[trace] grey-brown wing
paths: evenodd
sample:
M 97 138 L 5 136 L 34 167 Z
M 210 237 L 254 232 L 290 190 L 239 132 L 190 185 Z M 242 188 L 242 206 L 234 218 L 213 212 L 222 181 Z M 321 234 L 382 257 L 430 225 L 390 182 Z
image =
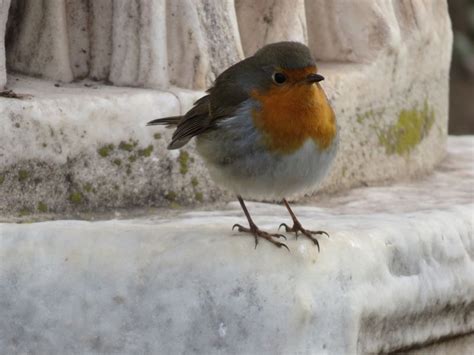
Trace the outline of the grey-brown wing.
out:
M 213 87 L 208 90 L 208 94 L 196 101 L 193 108 L 184 115 L 177 125 L 177 128 L 172 137 L 172 141 L 167 149 L 176 149 L 182 147 L 193 137 L 216 128 L 218 121 L 232 116 L 244 101 L 248 99 L 249 95 L 245 87 L 241 84 L 242 72 L 251 73 L 252 60 L 246 59 L 232 66 L 222 73 L 216 80 Z
M 171 143 L 169 144 L 168 149 L 177 149 L 183 146 L 193 137 L 202 133 L 210 128 L 211 119 L 210 118 L 210 102 L 209 95 L 206 95 L 195 102 L 193 107 L 181 118 L 177 124 L 177 128 L 173 134 Z
M 211 101 L 211 95 L 207 95 L 195 102 L 194 107 L 184 115 L 178 123 L 175 132 L 173 133 L 172 140 L 167 149 L 177 149 L 182 147 L 193 137 L 216 128 L 218 121 L 232 116 L 240 105 L 241 101 L 233 103 L 234 105 L 220 105 Z

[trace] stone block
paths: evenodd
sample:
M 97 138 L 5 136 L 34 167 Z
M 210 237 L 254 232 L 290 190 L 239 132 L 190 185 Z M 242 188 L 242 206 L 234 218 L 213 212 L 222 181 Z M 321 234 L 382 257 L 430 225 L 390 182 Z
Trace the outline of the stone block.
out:
M 0 131 L 1 140 L 0 149 L 0 210 L 2 214 L 18 213 L 24 215 L 41 212 L 96 211 L 112 208 L 147 206 L 167 206 L 190 205 L 216 199 L 222 194 L 215 188 L 191 146 L 178 151 L 167 151 L 166 147 L 172 132 L 164 128 L 152 130 L 145 126 L 146 122 L 163 115 L 171 115 L 180 113 L 180 102 L 177 95 L 171 92 L 103 86 L 96 87 L 94 83 L 66 84 L 57 87 L 54 83 L 20 76 L 12 79 L 12 88 L 17 93 L 24 93 L 20 98 L 0 98 L 0 115 L 6 120 Z M 190 94 L 183 91 L 180 97 L 182 101 L 189 100 Z

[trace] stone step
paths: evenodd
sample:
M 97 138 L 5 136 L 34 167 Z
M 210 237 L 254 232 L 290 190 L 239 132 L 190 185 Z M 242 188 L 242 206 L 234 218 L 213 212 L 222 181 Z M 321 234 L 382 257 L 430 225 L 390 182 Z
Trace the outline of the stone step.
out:
M 319 236 L 321 252 L 308 240 L 287 235 L 290 252 L 262 240 L 255 249 L 253 238 L 230 230 L 234 223 L 245 223 L 237 203 L 230 203 L 224 209 L 177 211 L 144 217 L 96 221 L 62 220 L 28 224 L 0 223 L 0 348 L 9 353 L 197 353 L 206 354 L 229 353 L 261 354 L 290 353 L 373 353 L 406 350 L 428 346 L 456 353 L 465 352 L 473 342 L 472 337 L 460 337 L 474 332 L 474 238 L 473 223 L 474 137 L 450 137 L 447 157 L 433 174 L 417 181 L 400 182 L 390 186 L 361 188 L 294 207 L 294 211 L 307 228 L 327 230 L 331 237 Z M 260 228 L 273 232 L 281 222 L 290 222 L 284 208 L 279 205 L 248 203 L 249 210 Z M 456 339 L 440 344 L 443 339 Z

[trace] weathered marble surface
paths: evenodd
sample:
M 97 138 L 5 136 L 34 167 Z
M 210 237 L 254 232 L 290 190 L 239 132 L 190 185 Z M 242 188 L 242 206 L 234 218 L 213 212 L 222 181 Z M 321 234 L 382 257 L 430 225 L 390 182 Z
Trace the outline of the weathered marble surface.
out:
M 333 198 L 325 197 L 315 206 L 296 206 L 295 211 L 307 227 L 328 230 L 330 238 L 320 237 L 321 253 L 308 241 L 288 236 L 289 253 L 262 241 L 254 250 L 253 238 L 230 231 L 231 224 L 244 221 L 236 202 L 222 210 L 206 211 L 172 212 L 132 219 L 91 222 L 71 220 L 28 224 L 0 223 L 0 348 L 9 353 L 113 353 L 260 353 L 264 354 L 309 353 L 360 353 L 390 351 L 437 343 L 439 338 L 467 334 L 474 331 L 474 244 L 473 218 L 474 142 L 472 137 L 450 138 L 448 157 L 432 175 L 416 182 L 397 183 L 391 186 L 359 188 Z M 249 208 L 260 227 L 272 230 L 288 218 L 282 206 L 250 203 Z M 455 341 L 429 348 L 447 351 L 466 349 L 470 338 L 461 338 L 461 343 Z
M 178 96 L 171 92 L 108 86 L 96 87 L 93 82 L 71 85 L 54 86 L 54 82 L 26 79 L 22 77 L 20 82 L 23 88 L 15 91 L 33 94 L 19 99 L 0 99 L 0 115 L 6 122 L 0 128 L 0 213 L 4 215 L 15 214 L 29 215 L 33 213 L 99 210 L 112 207 L 173 206 L 177 204 L 189 205 L 217 199 L 221 193 L 208 178 L 207 171 L 190 147 L 177 151 L 165 150 L 172 132 L 164 128 L 152 130 L 145 126 L 146 122 L 163 115 L 171 115 L 180 113 L 181 101 L 190 101 L 185 91 Z M 9 101 L 7 105 L 2 105 L 2 101 Z

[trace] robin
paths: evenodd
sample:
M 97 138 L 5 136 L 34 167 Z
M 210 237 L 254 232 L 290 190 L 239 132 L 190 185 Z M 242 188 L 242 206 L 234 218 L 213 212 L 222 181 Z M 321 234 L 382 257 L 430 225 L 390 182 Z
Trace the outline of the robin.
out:
M 285 198 L 297 193 L 312 192 L 327 173 L 336 153 L 338 139 L 335 115 L 320 84 L 324 77 L 318 73 L 315 61 L 305 45 L 295 42 L 280 42 L 264 46 L 252 56 L 241 61 L 230 67 L 218 76 L 206 95 L 199 99 L 185 115 L 162 118 L 151 121 L 147 125 L 166 125 L 177 128 L 167 149 L 179 149 L 196 136 L 196 149 L 204 160 L 214 181 L 235 193 L 249 224 L 248 228 L 236 223 L 232 228 L 253 235 L 257 246 L 260 237 L 279 247 L 289 247 L 276 239 L 286 237 L 279 233 L 272 234 L 258 228 L 252 219 L 244 203 L 244 198 L 274 200 L 283 201 L 292 219 L 293 226 L 282 223 L 279 228 L 284 227 L 287 232 L 300 233 L 313 241 L 319 251 L 319 244 L 315 235 L 328 234 L 323 231 L 313 231 L 304 229 Z

